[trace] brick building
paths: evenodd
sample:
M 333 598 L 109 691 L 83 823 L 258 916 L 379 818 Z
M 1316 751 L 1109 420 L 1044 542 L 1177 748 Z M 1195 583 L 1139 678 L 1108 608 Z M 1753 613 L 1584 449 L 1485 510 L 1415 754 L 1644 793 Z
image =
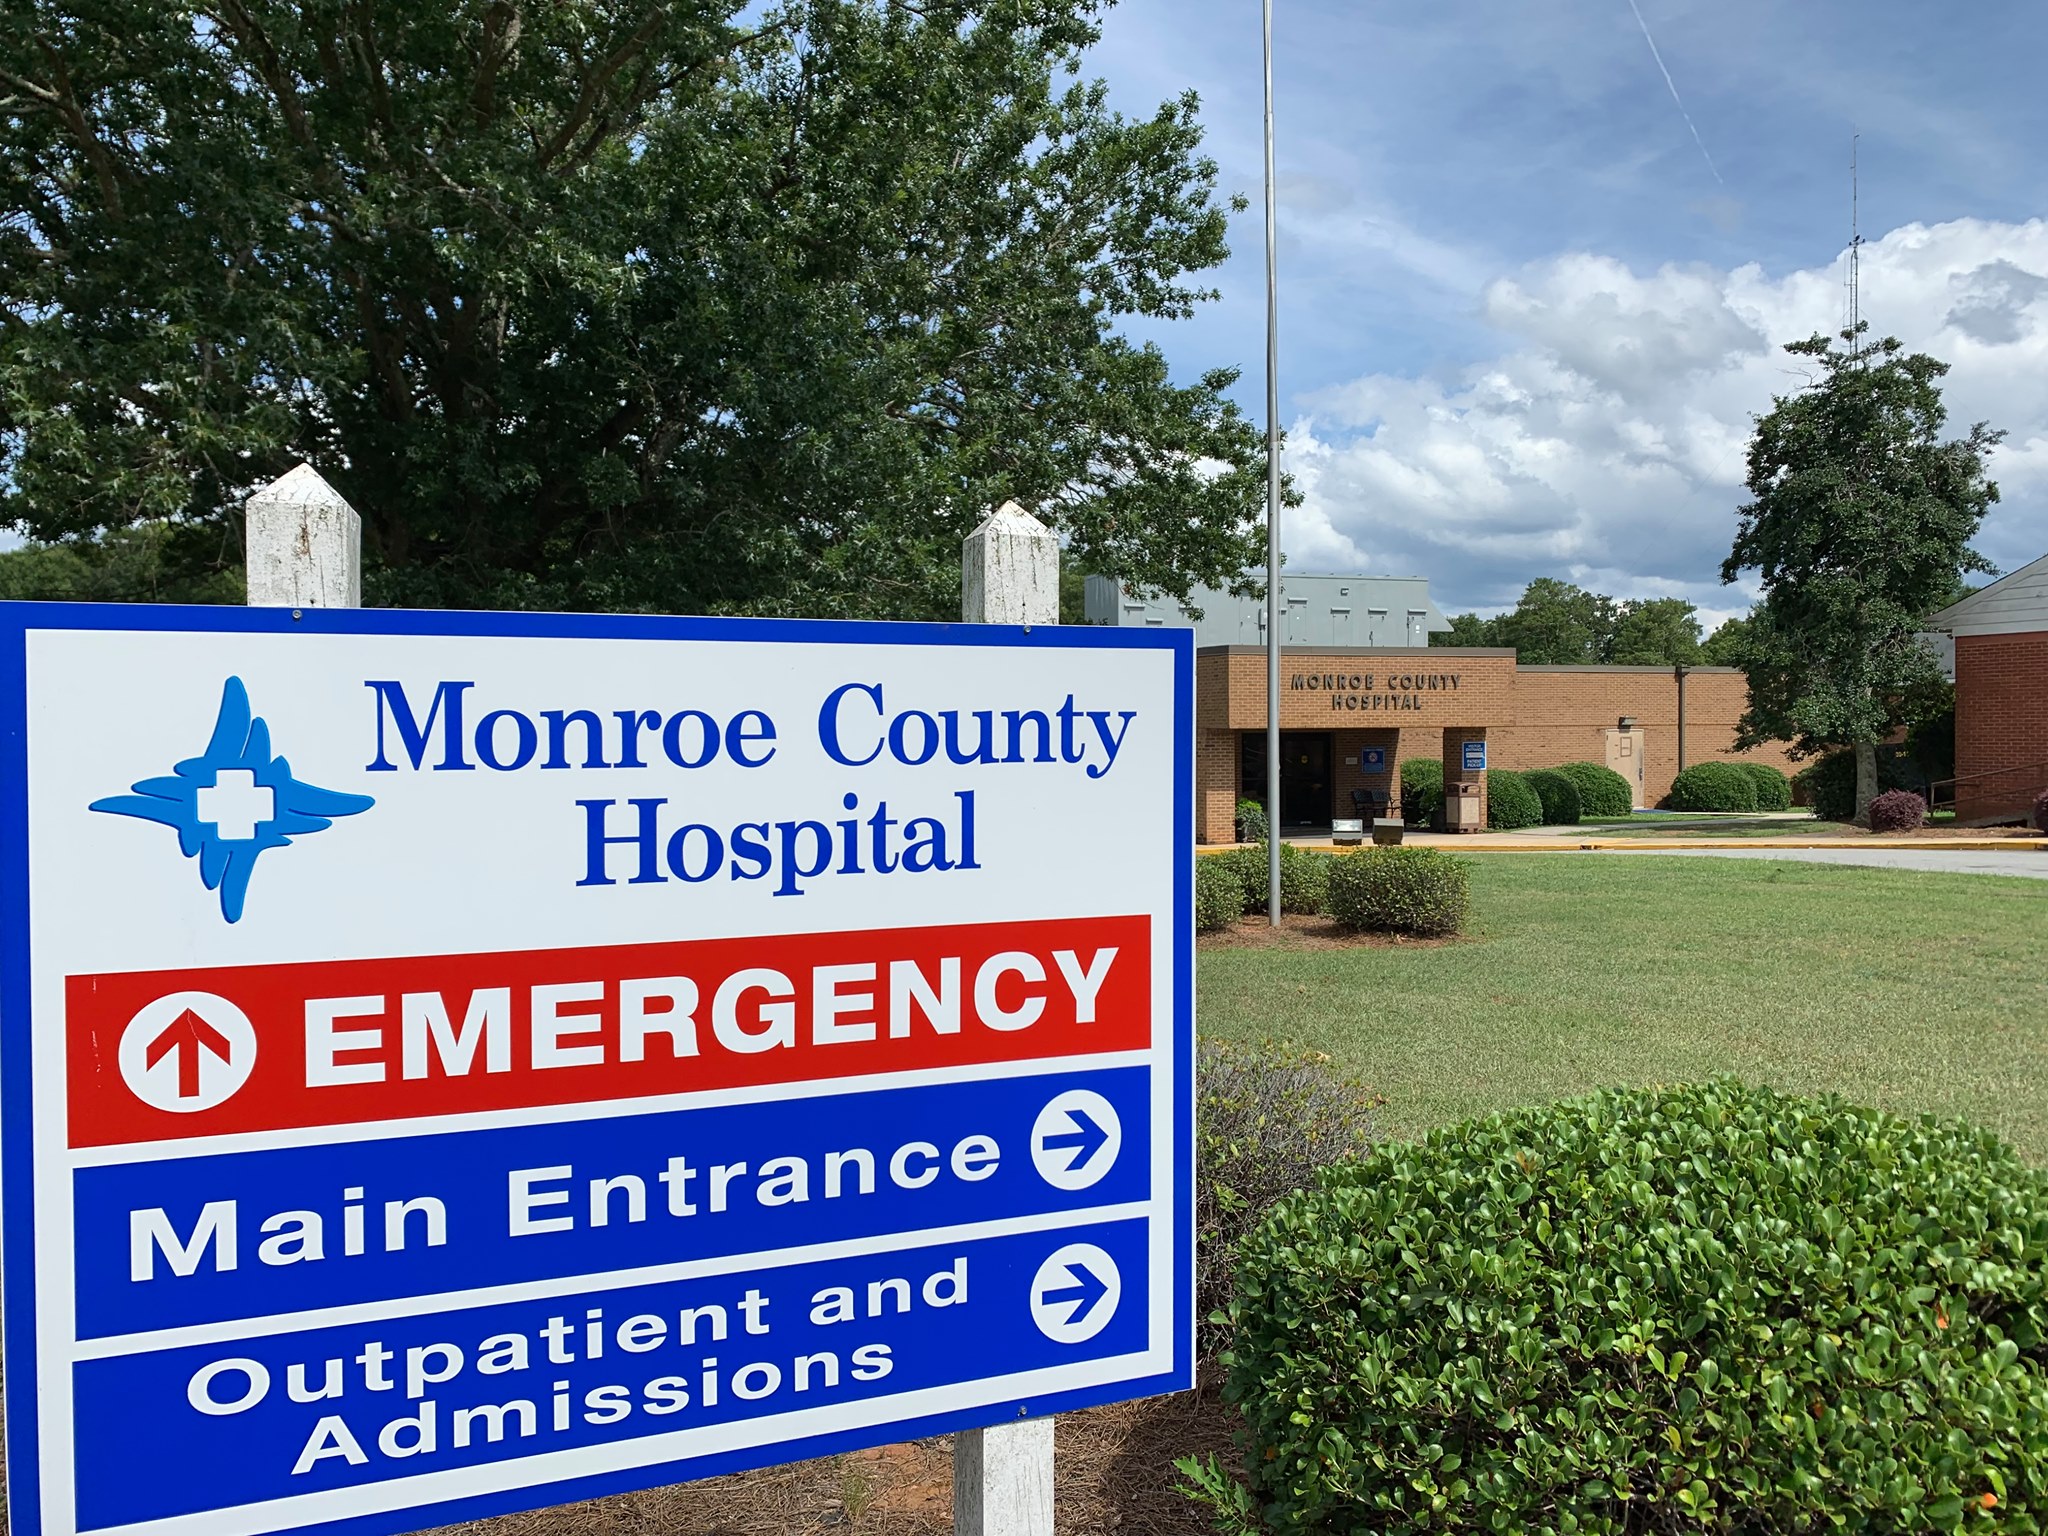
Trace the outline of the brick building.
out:
M 1979 590 L 1933 617 L 1929 628 L 1953 637 L 1956 696 L 1955 806 L 1959 821 L 2013 820 L 2028 813 L 2034 796 L 2048 786 L 2048 555 Z
M 1399 803 L 1398 764 L 1409 757 L 1440 758 L 1448 780 L 1485 777 L 1462 770 L 1463 744 L 1484 740 L 1491 768 L 1530 769 L 1574 761 L 1606 763 L 1632 782 L 1638 805 L 1655 805 L 1666 795 L 1682 762 L 1742 758 L 1734 749 L 1735 725 L 1746 704 L 1746 681 L 1736 669 L 1605 666 L 1518 666 L 1513 651 L 1469 648 L 1287 646 L 1282 652 L 1282 826 L 1320 826 L 1352 811 L 1352 789 L 1382 790 Z M 1265 783 L 1266 657 L 1259 646 L 1226 645 L 1197 650 L 1197 837 L 1206 842 L 1231 840 L 1239 795 L 1263 796 Z M 1790 771 L 1791 763 L 1775 746 L 1745 755 Z

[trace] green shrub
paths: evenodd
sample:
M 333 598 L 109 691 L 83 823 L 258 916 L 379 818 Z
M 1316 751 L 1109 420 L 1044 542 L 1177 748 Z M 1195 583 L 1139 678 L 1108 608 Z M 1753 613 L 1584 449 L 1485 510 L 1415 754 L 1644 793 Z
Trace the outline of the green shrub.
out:
M 1282 912 L 1307 915 L 1321 914 L 1325 909 L 1332 856 L 1307 850 L 1283 842 L 1280 847 Z M 1242 912 L 1265 912 L 1268 902 L 1269 856 L 1267 844 L 1236 848 L 1212 857 L 1232 870 L 1243 892 Z
M 1229 854 L 1197 857 L 1194 868 L 1194 898 L 1195 924 L 1198 932 L 1214 932 L 1228 927 L 1246 912 L 1245 892 L 1237 871 L 1227 862 Z
M 1443 806 L 1443 777 L 1441 760 L 1432 758 L 1414 758 L 1401 761 L 1399 768 L 1400 791 L 1403 817 L 1415 825 L 1427 825 Z
M 1539 769 L 1526 772 L 1521 776 L 1537 794 L 1541 803 L 1543 823 L 1549 825 L 1572 825 L 1580 823 L 1582 812 L 1581 797 L 1576 786 L 1570 778 L 1554 769 Z
M 1242 798 L 1237 801 L 1235 811 L 1236 828 L 1239 840 L 1246 842 L 1264 842 L 1268 836 L 1269 828 L 1265 807 L 1256 800 Z
M 1268 1529 L 1285 1533 L 1778 1533 L 2041 1532 L 2048 1521 L 2048 1182 L 1990 1134 L 1955 1121 L 1905 1120 L 1830 1098 L 1807 1100 L 1724 1080 L 1699 1087 L 1602 1095 L 1456 1125 L 1326 1174 L 1319 1189 L 1283 1200 L 1240 1251 L 1227 1395 L 1246 1415 L 1248 1471 Z
M 1780 770 L 1768 764 L 1744 761 L 1734 764 L 1750 777 L 1756 789 L 1757 809 L 1761 811 L 1788 811 L 1792 804 L 1792 787 L 1790 779 Z
M 1796 774 L 1792 780 L 1801 802 L 1810 805 L 1818 819 L 1847 822 L 1855 818 L 1855 761 L 1853 751 L 1841 751 L 1820 758 Z M 1925 787 L 1907 765 L 1896 764 L 1880 754 L 1877 764 L 1877 793 L 1894 789 Z
M 1710 760 L 1689 766 L 1674 779 L 1667 803 L 1671 809 L 1696 812 L 1754 812 L 1759 808 L 1756 782 L 1739 764 Z
M 1539 825 L 1544 821 L 1543 806 L 1538 793 L 1519 772 L 1495 768 L 1487 773 L 1487 824 L 1493 830 L 1512 830 Z
M 1574 762 L 1561 765 L 1555 771 L 1571 780 L 1579 792 L 1583 817 L 1626 817 L 1634 810 L 1634 791 L 1628 780 L 1610 768 L 1589 762 Z
M 1464 862 L 1438 849 L 1402 846 L 1369 848 L 1334 860 L 1328 882 L 1328 912 L 1344 926 L 1356 930 L 1439 936 L 1461 932 L 1469 910 L 1468 876 Z
M 1197 1054 L 1197 1318 L 1202 1356 L 1209 1357 L 1229 1341 L 1224 1320 L 1215 1316 L 1229 1307 L 1237 1250 L 1277 1200 L 1312 1183 L 1323 1166 L 1365 1155 L 1372 1143 L 1372 1111 L 1383 1101 L 1334 1066 L 1329 1056 L 1283 1042 L 1229 1042 L 1204 1039 Z

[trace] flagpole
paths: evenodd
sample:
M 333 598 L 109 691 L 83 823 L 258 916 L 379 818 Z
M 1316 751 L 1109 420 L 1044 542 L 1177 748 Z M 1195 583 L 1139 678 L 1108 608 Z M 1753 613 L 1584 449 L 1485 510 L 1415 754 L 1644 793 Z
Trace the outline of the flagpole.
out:
M 1277 927 L 1281 921 L 1280 832 L 1281 798 L 1280 704 L 1282 596 L 1281 592 L 1280 487 L 1277 368 L 1278 364 L 1276 250 L 1276 205 L 1273 102 L 1273 0 L 1263 0 L 1264 64 L 1265 247 L 1267 307 L 1267 635 L 1267 807 L 1269 870 L 1268 922 Z

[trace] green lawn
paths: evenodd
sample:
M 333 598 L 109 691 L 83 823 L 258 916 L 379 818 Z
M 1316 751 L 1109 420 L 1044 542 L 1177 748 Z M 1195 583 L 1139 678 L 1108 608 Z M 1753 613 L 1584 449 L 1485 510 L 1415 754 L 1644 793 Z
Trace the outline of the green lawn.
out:
M 1604 1084 L 1691 1080 L 1723 1071 L 1801 1091 L 1832 1090 L 1895 1109 L 1966 1115 L 1997 1130 L 2037 1162 L 2048 1154 L 2048 882 L 1757 861 L 1502 853 L 1471 856 L 1474 937 L 1450 946 L 1283 952 L 1217 949 L 1199 957 L 1199 1025 L 1207 1035 L 1288 1037 L 1337 1055 L 1390 1099 L 1381 1125 L 1395 1136 L 1500 1107 L 1572 1095 Z

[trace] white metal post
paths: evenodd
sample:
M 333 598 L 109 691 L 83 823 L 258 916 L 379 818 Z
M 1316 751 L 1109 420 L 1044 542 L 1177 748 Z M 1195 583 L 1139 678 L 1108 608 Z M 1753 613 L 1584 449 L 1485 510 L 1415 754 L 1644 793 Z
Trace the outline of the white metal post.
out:
M 1269 877 L 1269 923 L 1278 927 L 1282 914 L 1280 839 L 1281 821 L 1280 689 L 1283 604 L 1281 587 L 1280 486 L 1277 366 L 1276 194 L 1274 153 L 1272 0 L 1264 0 L 1264 132 L 1267 328 L 1267 577 L 1267 802 Z
M 1050 1416 L 957 1433 L 953 1438 L 954 1536 L 1053 1536 L 1055 1420 Z M 971 623 L 1056 624 L 1059 616 L 1059 556 L 1056 535 L 1013 501 L 996 510 L 963 543 L 962 577 L 963 621 Z

